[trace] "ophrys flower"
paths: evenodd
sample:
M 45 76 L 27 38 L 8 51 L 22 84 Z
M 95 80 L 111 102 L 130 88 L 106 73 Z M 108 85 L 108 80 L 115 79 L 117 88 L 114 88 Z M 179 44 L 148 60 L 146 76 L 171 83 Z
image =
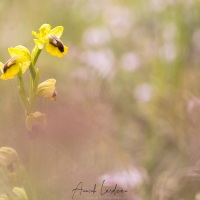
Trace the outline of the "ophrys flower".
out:
M 64 29 L 63 26 L 58 26 L 53 29 L 50 28 L 52 27 L 48 24 L 43 24 L 39 29 L 39 33 L 37 33 L 34 31 L 32 31 L 32 33 L 37 39 L 34 40 L 35 44 L 37 45 L 39 49 L 42 49 L 46 43 L 46 51 L 52 55 L 54 56 L 61 57 L 67 54 L 68 50 L 68 47 L 64 45 L 60 38 L 62 34 Z
M 2 72 L 1 79 L 5 80 L 14 78 L 15 77 L 20 73 L 18 72 L 24 73 L 29 66 L 30 64 L 30 53 L 28 49 L 25 47 L 20 45 L 13 48 L 8 48 L 8 51 L 11 57 L 4 65 L 1 61 L 0 64 L 0 68 Z

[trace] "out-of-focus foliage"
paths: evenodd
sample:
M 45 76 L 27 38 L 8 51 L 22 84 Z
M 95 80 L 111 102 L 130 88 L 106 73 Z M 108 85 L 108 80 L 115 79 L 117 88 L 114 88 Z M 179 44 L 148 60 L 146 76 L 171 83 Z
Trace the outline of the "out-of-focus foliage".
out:
M 54 77 L 57 81 L 57 102 L 38 101 L 38 109 L 47 113 L 47 124 L 46 131 L 34 140 L 36 152 L 34 171 L 33 175 L 35 180 L 38 193 L 38 199 L 70 199 L 72 195 L 71 190 L 81 181 L 90 186 L 103 177 L 110 181 L 115 176 L 114 182 L 123 183 L 122 188 L 127 181 L 128 194 L 127 199 L 177 200 L 200 199 L 199 173 L 200 167 L 199 161 L 200 135 L 200 73 L 200 1 L 195 0 L 44 0 L 19 0 L 0 0 L 1 19 L 0 48 L 1 61 L 5 61 L 9 58 L 6 49 L 20 44 L 32 49 L 34 45 L 31 31 L 36 30 L 42 23 L 49 23 L 54 27 L 61 24 L 65 28 L 62 40 L 69 48 L 69 54 L 62 60 L 49 56 L 44 50 L 38 62 L 41 73 L 41 81 Z M 1 96 L 0 101 L 0 146 L 11 146 L 15 148 L 26 165 L 28 165 L 30 140 L 27 135 L 24 120 L 24 114 L 19 103 L 16 88 L 16 79 L 8 82 L 0 81 Z

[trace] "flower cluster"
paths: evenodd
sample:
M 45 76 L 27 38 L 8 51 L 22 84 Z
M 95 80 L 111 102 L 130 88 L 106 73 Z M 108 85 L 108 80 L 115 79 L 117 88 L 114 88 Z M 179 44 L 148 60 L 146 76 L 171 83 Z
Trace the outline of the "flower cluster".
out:
M 36 66 L 37 60 L 42 50 L 46 45 L 46 51 L 52 55 L 60 58 L 67 54 L 68 50 L 68 47 L 64 45 L 60 38 L 63 32 L 63 26 L 57 26 L 53 30 L 49 24 L 44 24 L 39 28 L 39 32 L 37 33 L 33 31 L 32 33 L 35 37 L 34 41 L 35 45 L 32 51 L 30 51 L 25 47 L 21 45 L 15 47 L 7 48 L 10 55 L 10 58 L 4 63 L 0 62 L 0 67 L 1 73 L 0 78 L 3 80 L 7 80 L 15 78 L 19 79 L 18 80 L 18 86 L 20 101 L 22 105 L 25 110 L 26 116 L 25 118 L 27 131 L 32 139 L 34 137 L 41 131 L 44 130 L 46 122 L 46 115 L 43 113 L 35 110 L 35 103 L 36 97 L 41 97 L 50 100 L 55 101 L 56 99 L 57 93 L 55 88 L 56 80 L 51 78 L 40 83 L 40 75 L 39 70 Z M 28 182 L 26 171 L 23 166 L 17 153 L 13 148 L 7 147 L 2 147 L 0 150 L 0 173 L 1 185 L 5 185 L 10 187 L 4 189 L 0 188 L 0 200 L 5 200 L 16 199 L 21 200 L 36 199 L 35 194 L 34 188 L 34 184 L 30 184 L 34 182 L 31 178 Z M 29 69 L 30 73 L 30 84 L 29 95 L 27 95 L 27 88 L 23 77 L 25 72 L 29 70 L 26 69 Z M 31 172 L 32 164 L 32 160 L 30 158 L 29 169 Z M 30 148 L 30 154 L 33 154 L 33 148 Z
M 42 82 L 43 83 L 39 83 L 39 69 L 35 66 L 38 58 L 43 48 L 46 46 L 46 51 L 52 55 L 60 58 L 67 54 L 68 50 L 68 47 L 64 45 L 60 38 L 62 35 L 64 30 L 63 26 L 58 26 L 52 29 L 49 24 L 44 24 L 39 28 L 39 32 L 32 31 L 33 36 L 37 39 L 34 39 L 35 46 L 31 52 L 25 47 L 21 45 L 15 47 L 7 48 L 10 55 L 10 59 L 4 63 L 0 62 L 1 78 L 3 80 L 18 78 L 19 84 L 19 94 L 20 100 L 25 110 L 26 114 L 26 127 L 29 132 L 43 128 L 46 120 L 44 114 L 34 110 L 34 105 L 36 96 L 42 97 L 51 100 L 55 101 L 57 94 L 55 87 L 56 80 L 52 78 Z M 27 69 L 29 69 L 31 74 L 30 79 L 30 96 L 27 95 L 26 88 L 24 81 L 23 76 Z

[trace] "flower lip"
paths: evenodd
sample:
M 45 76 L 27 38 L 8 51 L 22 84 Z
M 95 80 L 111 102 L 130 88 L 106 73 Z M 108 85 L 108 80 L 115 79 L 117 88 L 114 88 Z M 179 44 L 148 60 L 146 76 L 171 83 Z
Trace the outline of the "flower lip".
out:
M 60 39 L 55 36 L 51 35 L 48 36 L 49 40 L 49 43 L 58 48 L 61 53 L 65 52 L 64 51 L 64 45 Z
M 4 64 L 3 68 L 3 72 L 6 73 L 7 70 L 12 66 L 16 64 L 17 58 L 16 56 L 11 58 Z
M 57 93 L 55 90 L 51 98 L 52 100 L 56 101 Z

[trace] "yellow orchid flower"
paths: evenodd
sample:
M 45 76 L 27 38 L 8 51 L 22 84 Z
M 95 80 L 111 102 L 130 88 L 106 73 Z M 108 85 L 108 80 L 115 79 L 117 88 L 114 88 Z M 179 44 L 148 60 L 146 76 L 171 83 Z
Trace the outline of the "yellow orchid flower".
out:
M 36 31 L 32 31 L 32 34 L 38 39 L 34 39 L 34 41 L 38 48 L 41 49 L 43 48 L 46 43 L 46 51 L 52 55 L 54 56 L 61 57 L 67 54 L 68 50 L 68 47 L 64 45 L 60 38 L 62 34 L 64 29 L 63 26 L 58 26 L 53 29 L 50 28 L 52 27 L 48 24 L 44 24 L 40 27 L 39 32 L 39 33 L 34 32 Z
M 36 95 L 39 96 L 46 98 L 50 100 L 54 100 L 55 102 L 57 94 L 55 90 L 55 86 L 56 80 L 54 79 L 49 79 L 39 84 L 37 90 Z
M 17 76 L 20 71 L 23 73 L 24 73 L 29 66 L 30 64 L 30 53 L 28 49 L 25 47 L 20 45 L 13 48 L 14 47 L 8 48 L 8 51 L 11 57 L 4 65 L 1 61 L 0 64 L 0 69 L 2 73 L 1 78 L 2 79 L 4 80 L 11 79 Z

